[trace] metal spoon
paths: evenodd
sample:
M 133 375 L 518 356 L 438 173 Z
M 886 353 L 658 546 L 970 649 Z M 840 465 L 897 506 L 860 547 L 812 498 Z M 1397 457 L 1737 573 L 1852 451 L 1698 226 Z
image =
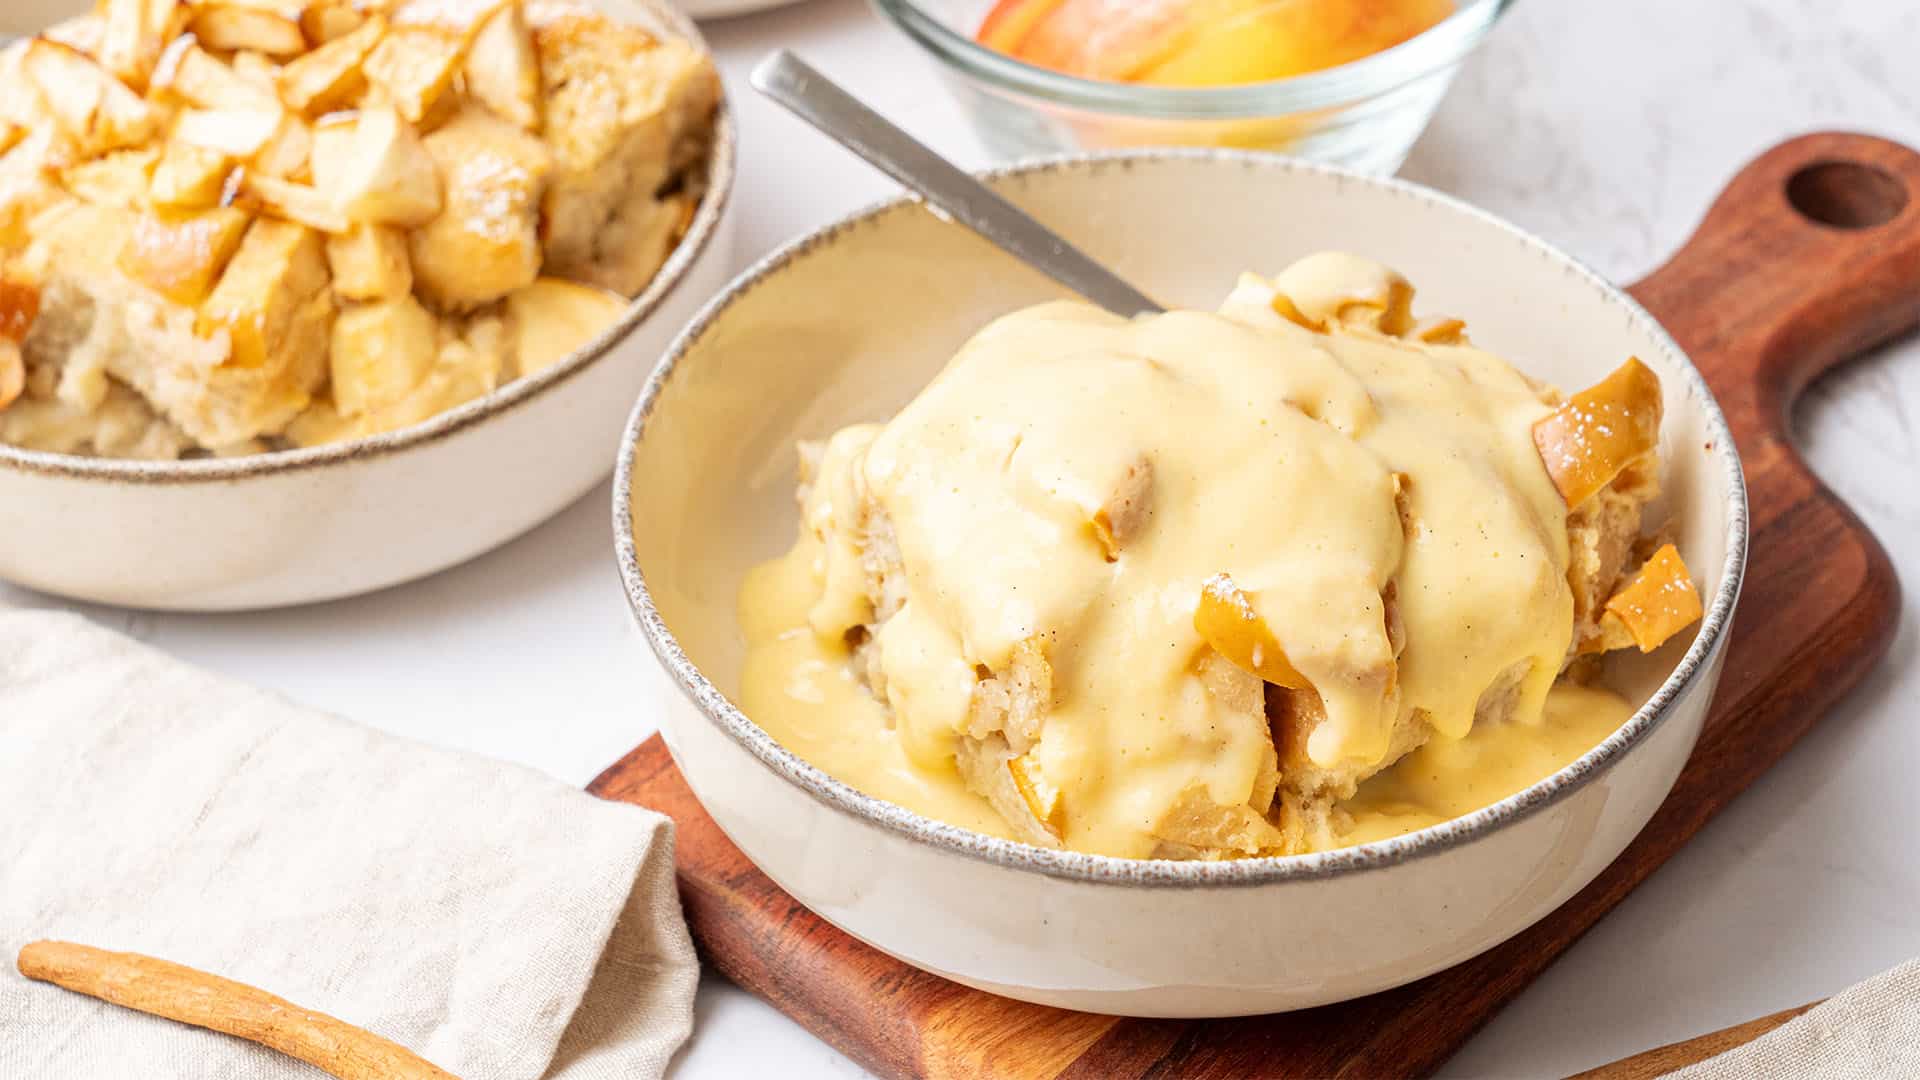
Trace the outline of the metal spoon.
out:
M 1161 312 L 1163 307 L 874 111 L 783 48 L 769 56 L 752 72 L 751 83 L 761 92 L 905 186 L 940 217 L 959 222 L 1012 255 L 1102 307 L 1122 316 Z

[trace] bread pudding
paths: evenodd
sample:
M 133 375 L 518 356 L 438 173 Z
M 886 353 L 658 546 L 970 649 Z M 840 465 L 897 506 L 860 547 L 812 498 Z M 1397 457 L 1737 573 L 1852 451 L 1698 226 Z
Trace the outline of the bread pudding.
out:
M 414 424 L 551 364 L 607 327 L 666 261 L 697 206 L 720 90 L 710 59 L 686 42 L 659 38 L 568 0 L 102 0 L 98 10 L 0 51 L 0 441 L 40 451 L 145 458 L 247 453 L 366 436 Z
M 1524 788 L 1592 748 L 1627 717 L 1627 703 L 1591 683 L 1607 650 L 1656 648 L 1700 617 L 1700 599 L 1674 545 L 1642 529 L 1659 478 L 1660 381 L 1637 359 L 1570 399 L 1471 343 L 1459 319 L 1415 319 L 1412 285 L 1385 266 L 1329 252 L 1304 259 L 1270 280 L 1247 274 L 1217 313 L 1179 311 L 1127 320 L 1078 303 L 1050 303 L 1002 317 L 979 332 L 921 394 L 887 423 L 857 425 L 801 447 L 801 534 L 792 552 L 752 573 L 740 601 L 749 647 L 742 706 L 783 744 L 842 780 L 929 816 L 1043 846 L 1130 857 L 1227 858 L 1324 850 L 1440 821 Z

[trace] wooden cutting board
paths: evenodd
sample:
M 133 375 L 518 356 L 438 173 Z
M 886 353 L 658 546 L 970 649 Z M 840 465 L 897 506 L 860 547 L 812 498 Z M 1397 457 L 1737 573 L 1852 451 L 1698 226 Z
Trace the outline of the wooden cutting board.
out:
M 1796 139 L 1761 156 L 1733 180 L 1680 253 L 1630 290 L 1676 337 L 1710 381 L 1737 437 L 1753 500 L 1751 557 L 1721 685 L 1697 748 L 1669 798 L 1632 846 L 1587 888 L 1531 929 L 1473 960 L 1401 988 L 1353 1001 L 1290 1014 L 1214 1021 L 1141 1020 L 1092 1016 L 1001 999 L 924 973 L 858 943 L 806 910 L 755 869 L 700 807 L 656 736 L 607 770 L 588 790 L 664 811 L 679 823 L 677 854 L 682 896 L 695 938 L 715 967 L 866 1067 L 889 1076 L 1143 1077 L 1394 1076 L 1429 1073 L 1813 726 L 1884 655 L 1895 627 L 1900 588 L 1885 552 L 1854 515 L 1810 473 L 1788 437 L 1788 412 L 1799 391 L 1819 373 L 1920 323 L 1920 155 L 1895 144 L 1859 135 L 1819 134 Z

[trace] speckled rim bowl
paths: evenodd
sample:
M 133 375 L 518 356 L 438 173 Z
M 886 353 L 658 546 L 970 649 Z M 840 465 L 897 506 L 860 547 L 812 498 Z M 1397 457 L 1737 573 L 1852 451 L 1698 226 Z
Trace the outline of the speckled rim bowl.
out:
M 627 400 L 653 365 L 669 336 L 726 276 L 733 225 L 728 213 L 735 173 L 735 128 L 723 94 L 701 200 L 684 237 L 651 282 L 612 325 L 552 366 L 405 429 L 319 446 L 228 458 L 138 461 L 49 453 L 0 444 L 0 578 L 68 597 L 155 609 L 228 611 L 340 598 L 422 576 L 479 554 L 540 523 L 599 482 L 622 415 L 594 402 Z M 693 21 L 660 0 L 585 0 L 609 15 L 707 48 Z M 564 443 L 585 452 L 541 452 Z
M 656 500 L 655 484 L 679 490 L 690 482 L 636 466 L 662 424 L 676 441 L 698 417 L 671 417 L 675 402 L 724 381 L 733 351 L 757 342 L 736 311 L 777 311 L 787 291 L 831 290 L 859 280 L 857 249 L 887 260 L 926 246 L 940 226 L 899 198 L 862 210 L 776 250 L 741 275 L 694 318 L 648 381 L 630 417 L 612 491 L 618 565 L 638 624 L 671 681 L 661 729 L 695 792 L 737 845 L 802 902 L 856 936 L 926 969 L 1007 995 L 1074 1008 L 1157 1016 L 1226 1015 L 1302 1007 L 1396 986 L 1490 947 L 1551 910 L 1611 862 L 1665 796 L 1696 739 L 1717 674 L 1746 559 L 1747 495 L 1733 440 L 1704 380 L 1670 338 L 1636 302 L 1567 255 L 1483 211 L 1416 185 L 1261 154 L 1219 150 L 1144 150 L 1046 159 L 984 174 L 1008 194 L 1174 305 L 1206 303 L 1164 291 L 1140 242 L 1088 228 L 1083 220 L 1133 219 L 1162 196 L 1160 174 L 1179 191 L 1218 182 L 1221 199 L 1198 192 L 1190 205 L 1231 205 L 1230 191 L 1257 208 L 1268 191 L 1324 201 L 1273 227 L 1279 231 L 1352 203 L 1365 211 L 1348 225 L 1403 239 L 1418 223 L 1538 276 L 1536 284 L 1467 282 L 1494 303 L 1505 292 L 1578 298 L 1539 339 L 1585 341 L 1585 318 L 1631 339 L 1666 381 L 1670 429 L 1684 429 L 1685 448 L 1667 446 L 1683 490 L 1719 505 L 1693 505 L 1681 538 L 1706 592 L 1706 615 L 1689 647 L 1655 653 L 1638 677 L 1651 690 L 1629 721 L 1580 760 L 1530 788 L 1469 815 L 1401 837 L 1318 854 L 1211 862 L 1135 860 L 1045 849 L 929 820 L 841 783 L 782 747 L 731 702 L 685 648 L 684 631 L 718 641 L 706 624 L 731 615 L 734 596 L 713 582 L 650 581 L 642 559 L 723 541 L 699 521 L 656 521 L 635 510 Z M 1331 939 L 1389 893 L 1440 893 L 1473 910 L 1472 892 L 1515 867 L 1533 867 L 1532 876 L 1486 898 L 1475 925 L 1433 926 L 1381 911 L 1368 941 L 1325 942 L 1334 951 L 1316 966 L 1289 950 L 1293 983 L 1254 973 L 1228 977 L 1242 949 L 1205 936 L 1231 905 L 1257 924 L 1284 908 L 1302 927 L 1324 918 Z M 1113 956 L 1113 943 L 1064 952 L 1054 941 L 1062 926 L 1093 917 L 1118 919 L 1162 940 L 1217 962 L 1206 970 L 1170 970 L 1158 956 Z M 983 891 L 1031 892 L 1037 922 L 981 914 L 956 900 Z M 822 436 L 850 409 L 838 381 L 836 415 L 802 404 L 804 435 Z M 956 270 L 952 295 L 1030 273 L 1010 262 L 979 282 Z M 707 478 L 726 474 L 671 443 L 674 468 Z M 889 318 L 890 296 L 840 308 L 848 319 Z M 682 615 L 700 604 L 700 624 L 672 625 L 658 600 L 663 585 Z M 1402 929 L 1413 937 L 1371 959 L 1355 959 Z M 808 314 L 779 333 L 803 353 Z M 967 238 L 951 258 L 1001 259 Z M 783 549 L 791 534 L 752 540 L 761 557 Z M 911 263 L 886 263 L 886 276 L 911 276 Z M 760 420 L 743 414 L 735 441 Z M 708 500 L 727 507 L 742 497 L 721 494 Z M 1196 889 L 1216 907 L 1192 907 Z M 1453 309 L 1474 325 L 1474 306 Z M 1113 910 L 1114 885 L 1129 898 Z M 1065 888 L 1074 904 L 1049 901 Z M 1417 287 L 1430 281 L 1406 266 Z

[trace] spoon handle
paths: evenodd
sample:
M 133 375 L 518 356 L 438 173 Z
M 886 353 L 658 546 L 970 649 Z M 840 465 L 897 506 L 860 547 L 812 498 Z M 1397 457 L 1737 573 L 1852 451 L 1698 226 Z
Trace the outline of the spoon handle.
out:
M 1050 230 L 847 93 L 784 48 L 772 54 L 753 71 L 752 83 L 758 90 L 911 190 L 937 215 L 963 224 L 999 247 L 1100 306 L 1122 316 L 1161 312 L 1162 307 Z

